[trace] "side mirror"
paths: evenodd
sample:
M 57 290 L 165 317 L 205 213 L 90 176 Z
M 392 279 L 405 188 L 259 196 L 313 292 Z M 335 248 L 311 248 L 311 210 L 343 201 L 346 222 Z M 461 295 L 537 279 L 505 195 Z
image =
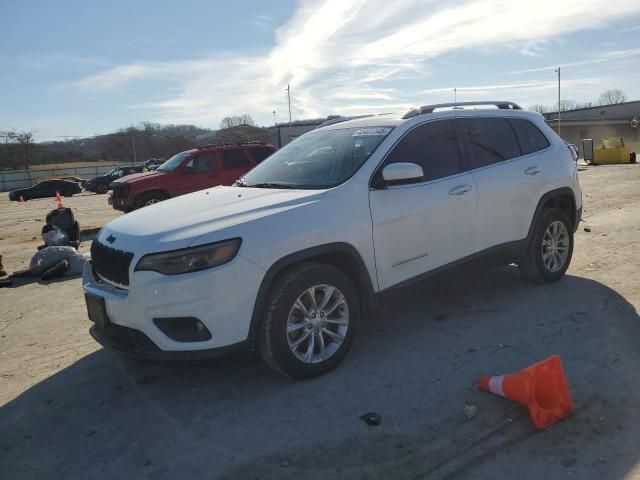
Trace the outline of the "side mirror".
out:
M 386 166 L 382 171 L 382 185 L 396 185 L 417 182 L 423 179 L 423 171 L 421 166 L 413 163 L 406 163 L 403 162 L 399 163 L 393 163 Z

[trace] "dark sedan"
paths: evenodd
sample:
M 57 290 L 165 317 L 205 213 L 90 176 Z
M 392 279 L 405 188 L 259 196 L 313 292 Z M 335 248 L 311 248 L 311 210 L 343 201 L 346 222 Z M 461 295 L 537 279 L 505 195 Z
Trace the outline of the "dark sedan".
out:
M 12 201 L 19 201 L 21 195 L 25 201 L 31 199 L 40 198 L 55 197 L 57 191 L 61 196 L 70 197 L 82 191 L 82 189 L 78 183 L 72 181 L 62 180 L 44 180 L 30 187 L 21 189 L 14 190 L 9 193 L 9 199 Z
M 103 175 L 95 177 L 83 182 L 82 186 L 86 190 L 102 194 L 107 193 L 110 184 L 114 181 L 122 177 L 136 173 L 140 173 L 146 170 L 144 165 L 134 165 L 132 166 L 126 166 L 115 168 Z

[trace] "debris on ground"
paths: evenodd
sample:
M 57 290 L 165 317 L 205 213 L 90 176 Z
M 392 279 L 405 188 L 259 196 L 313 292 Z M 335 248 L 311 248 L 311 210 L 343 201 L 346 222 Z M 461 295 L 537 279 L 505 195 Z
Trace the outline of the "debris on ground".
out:
M 368 425 L 372 426 L 376 426 L 380 424 L 381 422 L 381 416 L 378 414 L 374 412 L 370 412 L 358 417 L 362 420 Z
M 9 286 L 12 284 L 12 281 L 10 277 L 9 277 L 2 264 L 2 255 L 0 255 L 0 287 Z
M 65 245 L 72 246 L 77 249 L 80 242 L 80 228 L 78 223 L 75 219 L 73 212 L 71 208 L 58 207 L 47 214 L 45 224 L 42 228 L 42 237 L 45 244 L 43 248 L 51 246 L 61 246 Z
M 473 418 L 477 415 L 478 411 L 478 407 L 474 405 L 465 405 L 464 409 L 465 413 L 465 414 L 469 419 Z
M 79 253 L 72 246 L 50 246 L 39 251 L 32 257 L 29 269 L 32 275 L 40 277 L 45 273 L 56 267 L 59 275 L 79 275 L 82 271 L 89 257 Z M 67 260 L 68 264 L 64 271 L 60 263 Z
M 589 233 L 590 231 L 591 233 L 591 228 L 589 227 L 584 227 L 584 231 Z
M 64 259 L 47 270 L 41 275 L 41 279 L 46 281 L 57 277 L 62 276 L 69 270 L 70 264 L 69 260 Z

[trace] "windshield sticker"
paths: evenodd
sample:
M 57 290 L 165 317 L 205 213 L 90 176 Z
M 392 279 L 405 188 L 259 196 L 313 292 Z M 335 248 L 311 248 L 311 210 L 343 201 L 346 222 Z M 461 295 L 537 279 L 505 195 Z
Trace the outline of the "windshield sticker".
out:
M 391 131 L 391 128 L 385 127 L 376 127 L 374 128 L 364 128 L 356 130 L 352 135 L 353 137 L 360 136 L 381 136 L 385 135 Z

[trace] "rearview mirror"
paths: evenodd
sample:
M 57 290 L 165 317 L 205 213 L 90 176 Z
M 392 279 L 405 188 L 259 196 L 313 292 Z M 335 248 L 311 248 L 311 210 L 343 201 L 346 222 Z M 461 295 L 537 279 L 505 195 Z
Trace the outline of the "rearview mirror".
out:
M 386 166 L 382 172 L 383 185 L 395 185 L 416 182 L 423 179 L 423 172 L 422 167 L 416 164 L 400 162 L 401 163 L 393 163 Z

